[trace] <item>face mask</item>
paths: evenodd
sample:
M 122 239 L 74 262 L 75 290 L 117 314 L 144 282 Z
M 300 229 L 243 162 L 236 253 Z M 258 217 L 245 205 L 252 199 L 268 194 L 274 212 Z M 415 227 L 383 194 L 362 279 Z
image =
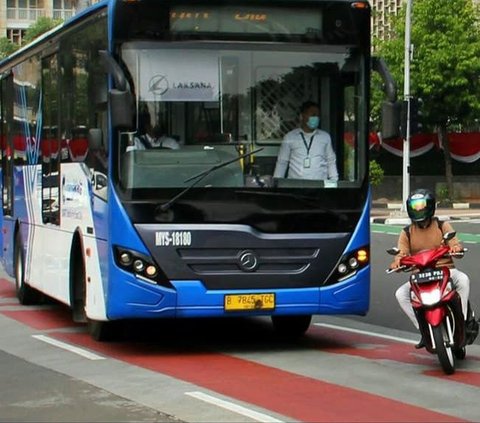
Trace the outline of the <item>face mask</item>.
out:
M 320 121 L 320 120 L 319 116 L 311 116 L 308 118 L 307 125 L 308 127 L 313 130 L 317 129 L 319 125 Z

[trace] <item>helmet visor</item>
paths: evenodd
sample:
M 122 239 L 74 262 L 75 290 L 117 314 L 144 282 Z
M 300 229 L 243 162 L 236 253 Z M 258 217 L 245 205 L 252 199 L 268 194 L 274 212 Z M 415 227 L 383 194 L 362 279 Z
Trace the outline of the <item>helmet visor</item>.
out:
M 416 220 L 421 220 L 426 218 L 428 213 L 427 202 L 428 201 L 424 198 L 420 198 L 416 199 L 411 199 L 409 203 L 409 215 L 411 219 Z

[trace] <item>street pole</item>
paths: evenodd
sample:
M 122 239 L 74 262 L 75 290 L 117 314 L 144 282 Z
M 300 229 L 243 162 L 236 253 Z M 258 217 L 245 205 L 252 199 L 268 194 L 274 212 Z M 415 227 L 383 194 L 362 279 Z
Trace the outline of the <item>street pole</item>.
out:
M 403 160 L 402 183 L 402 204 L 401 211 L 406 213 L 406 201 L 410 192 L 410 69 L 411 47 L 410 32 L 411 34 L 411 18 L 412 0 L 406 0 L 405 40 L 404 73 L 404 99 L 407 103 L 406 124 L 405 137 L 403 145 Z

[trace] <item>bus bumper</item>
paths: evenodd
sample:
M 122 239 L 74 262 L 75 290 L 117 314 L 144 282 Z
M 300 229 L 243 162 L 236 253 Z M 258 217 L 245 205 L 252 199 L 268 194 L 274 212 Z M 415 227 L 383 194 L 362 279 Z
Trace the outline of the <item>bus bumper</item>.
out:
M 134 318 L 169 318 L 173 317 L 184 318 L 237 316 L 259 315 L 352 314 L 363 315 L 367 313 L 369 305 L 370 282 L 370 269 L 368 266 L 352 277 L 336 284 L 320 287 L 289 289 L 241 290 L 207 290 L 201 281 L 184 280 L 170 281 L 175 289 L 170 289 L 135 281 L 127 282 L 120 297 L 114 294 L 107 313 L 109 319 Z M 224 305 L 225 295 L 265 294 L 270 293 L 275 294 L 275 308 L 266 310 L 226 311 Z

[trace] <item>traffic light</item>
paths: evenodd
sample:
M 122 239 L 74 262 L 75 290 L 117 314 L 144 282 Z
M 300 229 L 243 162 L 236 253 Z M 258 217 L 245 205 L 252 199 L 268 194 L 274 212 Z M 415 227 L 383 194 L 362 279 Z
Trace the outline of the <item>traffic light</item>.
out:
M 420 98 L 412 97 L 410 99 L 410 136 L 421 132 L 423 128 L 422 121 L 421 123 L 422 115 L 422 108 L 423 102 Z M 400 122 L 400 130 L 402 138 L 406 139 L 407 123 L 407 119 L 408 101 L 404 101 L 401 103 Z
M 422 132 L 423 126 L 421 120 L 423 116 L 422 111 L 423 102 L 420 98 L 412 97 L 410 100 L 410 134 L 416 134 Z

